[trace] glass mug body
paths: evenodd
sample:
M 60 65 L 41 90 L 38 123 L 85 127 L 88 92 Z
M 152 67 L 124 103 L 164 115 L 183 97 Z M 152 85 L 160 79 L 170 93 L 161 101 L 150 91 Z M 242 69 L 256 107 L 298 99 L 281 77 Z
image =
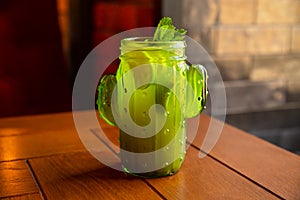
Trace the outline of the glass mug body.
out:
M 188 69 L 186 62 L 185 49 L 186 45 L 183 41 L 161 42 L 153 41 L 149 38 L 129 38 L 121 40 L 121 46 L 120 65 L 116 75 L 118 81 L 122 81 L 122 85 L 118 90 L 118 104 L 119 112 L 129 112 L 130 116 L 134 123 L 141 127 L 145 127 L 151 123 L 155 125 L 150 130 L 142 129 L 124 131 L 120 128 L 120 157 L 124 171 L 145 177 L 160 177 L 174 174 L 178 171 L 185 157 L 186 130 L 184 112 L 185 114 L 186 84 L 186 72 Z M 150 108 L 154 105 L 161 105 L 165 109 L 154 108 L 154 116 L 150 118 Z M 129 91 L 133 91 L 130 96 L 129 100 L 124 98 Z M 120 114 L 120 121 L 126 123 L 129 121 L 121 117 L 125 116 Z M 141 66 L 143 70 L 135 71 L 133 70 Z M 138 137 L 143 135 L 151 134 L 151 137 Z M 162 127 L 157 124 L 163 121 L 165 122 Z M 129 131 L 140 131 L 133 135 Z M 144 159 L 137 155 L 137 154 L 144 155 Z M 146 82 L 146 84 L 139 83 L 139 81 Z M 127 72 L 127 78 L 123 78 Z M 157 83 L 160 79 L 163 83 Z M 175 94 L 174 91 L 180 91 Z M 153 133 L 146 132 L 152 131 Z
M 124 171 L 131 174 L 149 178 L 159 177 L 171 175 L 177 172 L 180 168 L 183 162 L 186 152 L 186 118 L 196 117 L 205 107 L 207 92 L 207 73 L 205 69 L 202 65 L 195 65 L 187 64 L 185 52 L 186 46 L 185 41 L 154 41 L 149 37 L 136 37 L 134 38 L 126 38 L 121 41 L 120 65 L 115 75 L 105 75 L 101 80 L 98 89 L 98 98 L 97 102 L 100 115 L 105 121 L 111 125 L 117 125 L 120 130 L 119 143 L 120 141 L 120 159 Z

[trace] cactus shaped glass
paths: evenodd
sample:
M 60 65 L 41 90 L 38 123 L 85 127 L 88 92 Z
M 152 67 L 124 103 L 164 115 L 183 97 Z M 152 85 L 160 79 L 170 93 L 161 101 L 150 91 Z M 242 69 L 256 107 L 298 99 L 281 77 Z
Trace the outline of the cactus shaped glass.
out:
M 120 158 L 122 166 L 125 172 L 145 177 L 160 177 L 174 174 L 178 171 L 184 159 L 186 147 L 186 118 L 196 117 L 205 107 L 207 92 L 207 73 L 205 69 L 202 65 L 192 65 L 187 63 L 185 53 L 186 45 L 184 41 L 154 41 L 149 37 L 123 38 L 121 45 L 120 65 L 117 71 L 116 75 L 106 75 L 101 78 L 98 90 L 98 98 L 97 102 L 100 115 L 108 124 L 118 126 L 120 130 Z

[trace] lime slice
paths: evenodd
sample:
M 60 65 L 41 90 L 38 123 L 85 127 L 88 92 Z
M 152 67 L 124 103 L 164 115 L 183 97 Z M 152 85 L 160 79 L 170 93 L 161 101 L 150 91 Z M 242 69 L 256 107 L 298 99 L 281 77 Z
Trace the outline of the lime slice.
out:
M 104 119 L 108 124 L 115 126 L 115 121 L 113 117 L 111 106 L 111 102 L 112 94 L 114 88 L 117 82 L 116 79 L 115 75 L 110 74 L 108 75 L 104 75 L 100 81 L 98 88 L 98 98 L 97 100 L 98 110 L 100 114 L 100 117 Z

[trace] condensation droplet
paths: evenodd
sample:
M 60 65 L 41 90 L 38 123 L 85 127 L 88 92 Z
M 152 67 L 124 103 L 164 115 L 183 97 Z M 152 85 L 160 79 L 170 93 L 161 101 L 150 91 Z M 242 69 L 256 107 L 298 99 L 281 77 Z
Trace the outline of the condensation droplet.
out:
M 199 80 L 198 79 L 197 84 L 201 84 L 201 81 Z
M 169 116 L 170 114 L 169 110 L 168 112 L 167 110 L 164 114 L 165 116 Z
M 183 156 L 180 156 L 180 162 L 184 161 L 183 160 Z
M 127 93 L 127 88 L 124 88 L 124 92 Z
M 168 166 L 170 164 L 167 162 L 166 161 L 165 166 Z
M 170 129 L 166 128 L 168 129 L 165 129 L 164 133 L 167 134 L 170 132 Z
M 181 123 L 181 127 L 183 128 L 186 127 L 186 123 L 184 119 Z
M 202 99 L 203 98 L 199 96 L 198 99 L 198 101 L 201 101 Z

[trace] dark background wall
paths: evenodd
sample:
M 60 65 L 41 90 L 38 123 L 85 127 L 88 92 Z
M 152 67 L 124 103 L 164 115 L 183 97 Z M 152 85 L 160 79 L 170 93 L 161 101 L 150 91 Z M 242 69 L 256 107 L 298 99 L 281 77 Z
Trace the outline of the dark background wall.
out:
M 61 37 L 57 19 L 57 12 L 56 1 L 50 0 L 28 0 L 24 1 L 20 0 L 2 0 L 0 3 L 0 116 L 9 116 L 50 112 L 65 110 L 70 109 L 70 93 L 71 89 L 70 84 L 69 77 L 66 70 L 66 65 L 61 46 Z
M 115 0 L 111 1 L 103 0 L 10 0 L 0 0 L 0 117 L 56 112 L 71 110 L 71 98 L 72 84 L 75 78 L 77 72 L 82 62 L 89 52 L 98 44 L 105 39 L 122 31 L 139 27 L 155 26 L 161 15 L 160 0 Z M 113 64 L 107 73 L 115 71 L 117 64 Z

